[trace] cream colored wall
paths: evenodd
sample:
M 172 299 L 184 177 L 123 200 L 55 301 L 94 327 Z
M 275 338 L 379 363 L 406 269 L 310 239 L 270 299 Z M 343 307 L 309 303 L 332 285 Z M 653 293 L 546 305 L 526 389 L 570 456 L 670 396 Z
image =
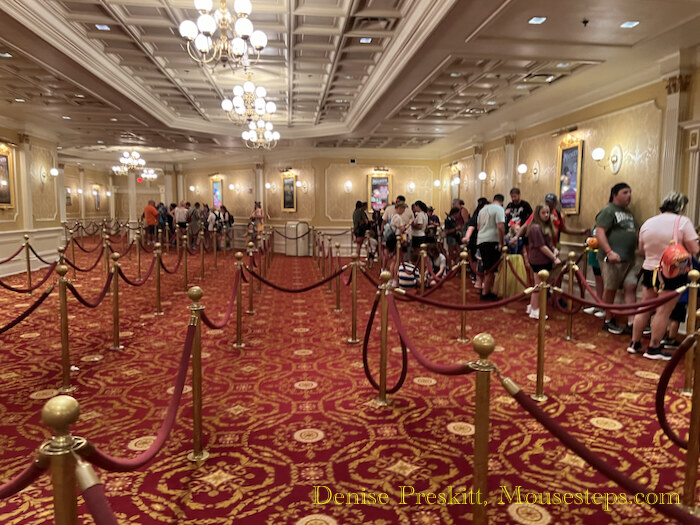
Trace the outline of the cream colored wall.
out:
M 31 141 L 29 148 L 29 159 L 30 189 L 32 201 L 32 207 L 34 228 L 44 228 L 60 226 L 60 217 L 58 199 L 62 192 L 58 186 L 57 179 L 50 175 L 50 170 L 56 166 L 55 158 L 56 154 L 55 144 L 48 144 L 37 141 Z
M 111 217 L 110 206 L 110 200 L 106 193 L 109 188 L 109 174 L 99 170 L 85 169 L 83 177 L 83 202 L 85 209 L 85 219 L 93 220 Z M 77 191 L 80 187 L 80 167 L 76 165 L 64 165 L 64 186 L 71 189 L 71 205 L 66 204 L 66 219 L 71 220 L 77 220 L 81 218 L 81 198 Z M 96 207 L 96 200 L 92 190 L 99 190 L 99 211 Z M 128 207 L 125 215 L 116 214 L 119 218 L 128 216 Z
M 20 173 L 17 161 L 17 148 L 8 144 L 0 143 L 0 154 L 8 157 L 8 165 L 11 189 L 14 196 L 14 207 L 0 208 L 0 231 L 9 231 L 18 230 L 23 228 L 23 219 L 20 213 L 20 203 L 23 202 L 23 196 L 19 182 Z M 11 135 L 4 135 L 10 140 L 17 139 Z M 7 132 L 0 128 L 0 132 Z
M 248 220 L 253 209 L 255 198 L 255 165 L 232 166 L 221 165 L 213 167 L 197 169 L 189 168 L 183 169 L 185 195 L 185 199 L 193 204 L 196 202 L 205 203 L 213 207 L 213 198 L 211 190 L 211 176 L 219 176 L 222 180 L 222 203 L 234 217 L 237 224 L 241 224 Z M 196 191 L 190 191 L 188 186 L 194 186 Z M 175 187 L 173 193 L 174 197 L 177 193 Z M 176 187 L 176 176 L 173 181 Z M 233 183 L 233 189 L 228 188 Z

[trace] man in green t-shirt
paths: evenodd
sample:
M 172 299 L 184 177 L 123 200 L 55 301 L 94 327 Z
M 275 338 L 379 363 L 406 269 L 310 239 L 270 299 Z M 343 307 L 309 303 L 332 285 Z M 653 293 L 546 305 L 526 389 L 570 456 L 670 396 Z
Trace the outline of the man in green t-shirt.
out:
M 599 243 L 598 256 L 604 283 L 604 292 L 602 300 L 606 303 L 614 303 L 616 293 L 619 288 L 623 287 L 626 304 L 633 304 L 636 300 L 636 290 L 640 265 L 636 263 L 635 251 L 637 246 L 637 237 L 638 227 L 633 216 L 628 207 L 631 201 L 631 187 L 625 183 L 618 183 L 611 188 L 609 204 L 599 212 L 596 218 L 596 237 Z M 614 334 L 631 333 L 631 327 L 634 316 L 628 316 L 627 328 L 623 329 L 616 323 L 612 313 L 607 311 L 602 329 Z

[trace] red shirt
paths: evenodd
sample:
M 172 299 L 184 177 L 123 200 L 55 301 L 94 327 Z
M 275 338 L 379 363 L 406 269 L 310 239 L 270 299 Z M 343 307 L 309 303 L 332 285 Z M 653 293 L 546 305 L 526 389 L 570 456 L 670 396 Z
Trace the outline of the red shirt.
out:
M 158 216 L 159 214 L 157 209 L 152 205 L 148 204 L 144 210 L 144 215 L 147 226 L 155 226 L 158 222 Z

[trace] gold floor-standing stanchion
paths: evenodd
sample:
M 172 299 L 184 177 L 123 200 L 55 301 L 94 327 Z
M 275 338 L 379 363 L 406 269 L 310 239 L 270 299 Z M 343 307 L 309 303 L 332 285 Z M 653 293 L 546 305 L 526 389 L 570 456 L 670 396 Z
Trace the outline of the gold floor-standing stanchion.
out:
M 77 422 L 80 411 L 78 403 L 72 396 L 61 395 L 52 398 L 45 403 L 41 413 L 41 422 L 53 430 L 53 437 L 42 444 L 39 450 L 41 455 L 49 458 L 53 492 L 54 520 L 54 525 L 74 525 L 78 524 L 76 481 L 76 456 L 75 451 L 85 446 L 85 440 L 71 436 L 70 431 L 70 426 Z
M 425 293 L 426 275 L 426 271 L 427 271 L 425 262 L 427 255 L 427 244 L 423 243 L 420 246 L 420 284 L 419 288 L 421 296 Z M 425 308 L 422 302 L 419 306 L 420 311 L 425 309 Z
M 165 234 L 165 243 L 166 253 L 170 253 L 170 249 L 169 251 L 171 241 L 170 236 L 170 229 L 169 225 L 166 225 Z
M 218 244 L 218 233 L 216 230 L 212 231 L 213 245 L 213 257 L 214 261 L 213 264 L 214 270 L 218 268 L 217 254 Z
M 69 230 L 70 238 L 71 258 L 71 262 L 72 262 L 74 266 L 76 264 L 75 253 L 75 246 L 74 233 L 72 229 Z M 77 276 L 75 267 L 73 267 L 72 270 L 73 277 L 73 281 L 77 281 Z
M 374 255 L 371 254 L 370 249 L 370 232 L 368 229 L 365 233 L 365 237 L 367 245 L 366 252 L 367 250 L 367 266 L 369 269 L 373 269 Z
M 352 289 L 351 336 L 347 341 L 350 344 L 359 344 L 360 342 L 357 336 L 357 302 L 358 290 L 357 285 L 358 273 L 359 257 L 357 253 L 353 252 L 351 256 L 352 258 L 351 268 Z
M 60 388 L 58 389 L 59 393 L 69 393 L 74 391 L 77 387 L 71 386 L 70 373 L 71 369 L 69 348 L 68 325 L 67 294 L 67 280 L 64 278 L 68 270 L 67 266 L 63 264 L 59 264 L 56 268 L 56 272 L 59 276 L 58 282 L 59 286 L 60 319 L 61 333 L 61 347 L 62 383 Z
M 161 277 L 162 259 L 161 261 L 162 253 L 162 248 L 160 243 L 156 243 L 154 253 L 156 259 L 155 266 L 155 282 L 156 304 L 156 311 L 154 315 L 159 316 L 165 315 L 162 310 L 161 299 Z
M 228 242 L 228 224 L 224 224 L 223 227 L 223 235 L 224 239 L 223 246 L 223 257 L 225 261 Z
M 189 289 L 188 294 L 193 303 L 189 308 L 191 315 L 189 325 L 195 327 L 195 331 L 193 343 L 191 360 L 192 364 L 193 432 L 193 451 L 188 454 L 187 459 L 193 462 L 204 462 L 209 456 L 209 452 L 203 448 L 202 441 L 202 379 L 201 312 L 206 308 L 199 303 L 203 295 L 202 288 L 195 286 Z
M 203 229 L 200 229 L 199 235 L 200 257 L 200 280 L 204 280 L 204 238 L 205 238 Z
M 332 240 L 331 235 L 327 236 L 328 248 L 328 276 L 330 277 L 333 273 L 333 265 Z M 328 282 L 328 292 L 332 293 L 333 289 L 333 282 L 331 278 Z
M 242 340 L 242 298 L 243 276 L 243 264 L 242 260 L 244 256 L 242 252 L 236 252 L 235 256 L 237 260 L 236 267 L 238 273 L 239 279 L 236 297 L 236 342 L 234 345 L 235 348 L 244 348 L 245 346 Z
M 31 271 L 30 254 L 29 235 L 25 234 L 24 237 L 24 242 L 23 247 L 25 252 L 26 264 L 27 287 L 31 289 L 32 286 Z M 31 295 L 33 291 L 29 290 L 28 294 Z
M 543 393 L 544 381 L 545 339 L 546 332 L 547 302 L 547 296 L 549 273 L 547 270 L 542 270 L 537 274 L 540 281 L 539 286 L 539 294 L 538 298 L 539 306 L 538 335 L 537 370 L 536 389 L 535 394 L 531 395 L 532 399 L 541 402 L 545 401 L 548 397 Z
M 123 350 L 124 346 L 120 344 L 119 313 L 119 289 L 118 287 L 119 277 L 118 273 L 119 265 L 118 261 L 120 257 L 120 253 L 113 253 L 112 256 L 113 265 L 112 272 L 112 289 L 113 293 L 112 296 L 113 318 L 113 343 L 109 350 Z
M 188 289 L 188 238 L 186 234 L 182 238 L 182 243 L 183 255 L 182 253 L 183 261 L 183 266 L 184 288 L 184 292 L 187 293 Z
M 254 249 L 256 253 L 261 253 L 259 268 L 258 270 L 262 277 L 265 278 L 265 265 L 264 261 L 265 245 L 265 232 L 263 232 L 260 239 L 259 246 Z M 262 281 L 258 280 L 257 293 L 260 294 L 262 293 Z
M 322 279 L 325 279 L 326 275 L 326 256 L 325 247 L 322 239 L 319 245 L 319 267 L 322 273 Z
M 317 249 L 316 242 L 317 240 L 316 235 L 316 231 L 314 226 L 311 226 L 311 231 L 312 253 L 312 257 L 314 262 L 317 262 Z
M 584 247 L 584 253 L 582 259 L 582 274 L 585 280 L 587 279 L 588 261 L 588 255 L 591 250 L 587 243 Z
M 576 253 L 571 250 L 568 255 L 568 293 L 573 296 L 574 292 L 574 275 L 576 270 L 578 269 L 575 263 Z M 568 308 L 567 320 L 566 335 L 565 340 L 569 341 L 573 339 L 573 299 L 567 299 L 567 310 Z
M 381 283 L 379 287 L 380 299 L 381 322 L 380 343 L 380 376 L 379 391 L 377 403 L 383 406 L 389 405 L 389 401 L 387 398 L 387 370 L 388 348 L 388 307 L 387 294 L 390 293 L 390 288 L 388 283 L 391 277 L 391 273 L 385 270 L 380 273 Z
M 254 292 L 254 278 L 251 274 L 249 278 L 248 299 L 248 309 L 246 313 L 251 315 L 255 313 L 254 308 L 254 302 L 253 298 Z M 253 242 L 248 242 L 248 250 L 249 260 L 251 272 L 253 271 L 254 267 L 253 260 L 254 262 L 254 254 L 255 246 Z
M 336 279 L 336 305 L 334 311 L 337 313 L 342 312 L 341 303 L 340 305 L 341 297 L 340 299 L 341 291 L 341 276 L 339 273 Z M 340 243 L 336 242 L 335 247 L 338 254 L 336 257 L 336 261 L 339 254 L 340 248 Z M 336 271 L 339 271 L 341 269 L 339 261 L 336 265 Z
M 137 280 L 141 280 L 142 276 L 141 275 L 141 236 L 138 231 L 135 236 L 136 253 L 137 275 Z
M 175 233 L 176 249 L 176 255 L 180 256 L 179 255 L 181 247 L 181 239 L 182 235 L 179 226 Z
M 467 304 L 467 265 L 468 253 L 465 251 L 461 251 L 460 256 L 461 260 L 459 264 L 461 267 L 461 303 L 463 307 Z M 457 342 L 463 343 L 467 343 L 471 340 L 466 336 L 466 310 L 461 311 L 460 331 L 460 335 Z
M 697 309 L 698 281 L 700 278 L 700 273 L 696 270 L 691 270 L 688 275 L 690 281 L 688 292 L 688 313 L 686 323 L 686 334 L 695 333 L 697 321 Z M 693 345 L 687 352 L 685 356 L 684 369 L 684 386 L 679 392 L 685 396 L 691 396 L 693 392 L 693 373 L 696 349 L 696 345 Z
M 163 235 L 163 231 L 161 228 L 157 228 L 157 235 L 155 240 L 154 241 L 154 246 L 155 244 L 156 243 L 162 243 L 164 242 Z
M 509 256 L 508 251 L 508 247 L 509 246 L 505 245 L 501 248 L 502 254 L 501 266 L 500 270 L 502 271 L 502 282 L 503 286 L 502 291 L 502 298 L 504 299 L 508 297 L 508 291 L 507 287 L 508 281 L 508 258 Z
M 488 523 L 487 514 L 487 508 L 484 504 L 488 491 L 487 483 L 488 473 L 489 433 L 490 401 L 490 388 L 491 372 L 496 369 L 488 359 L 495 349 L 495 343 L 493 337 L 485 332 L 474 336 L 473 346 L 479 357 L 478 361 L 469 364 L 476 372 L 475 419 L 475 427 L 473 451 L 474 458 L 473 467 L 473 490 L 477 499 L 472 505 L 473 513 L 473 525 L 484 525 Z
M 111 271 L 109 260 L 110 262 L 109 251 L 109 244 L 106 235 L 103 236 L 103 255 L 105 262 L 105 277 L 106 279 L 109 275 Z M 104 230 L 103 233 L 104 234 Z

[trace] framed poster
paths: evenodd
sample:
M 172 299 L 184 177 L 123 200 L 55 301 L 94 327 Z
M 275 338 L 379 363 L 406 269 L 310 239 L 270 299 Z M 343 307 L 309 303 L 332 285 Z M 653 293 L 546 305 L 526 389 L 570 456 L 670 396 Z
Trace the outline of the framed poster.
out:
M 98 185 L 93 185 L 92 193 L 93 193 L 94 198 L 95 210 L 98 211 L 100 210 L 100 186 Z
M 72 206 L 72 199 L 71 188 L 65 188 L 66 207 L 67 206 L 68 207 Z
M 14 185 L 12 165 L 12 160 L 10 155 L 0 154 L 0 209 L 9 209 L 14 208 Z
M 290 173 L 284 173 L 282 176 L 282 212 L 296 212 L 296 174 Z
M 376 175 L 370 174 L 368 177 L 368 201 L 370 204 L 370 209 L 374 211 L 383 211 L 389 204 L 389 197 L 391 193 L 391 178 L 389 174 Z
M 581 179 L 581 168 L 583 145 L 583 141 L 576 140 L 560 144 L 557 165 L 557 173 L 559 177 L 557 187 L 558 197 L 564 214 L 578 214 L 580 209 Z
M 222 204 L 222 192 L 223 182 L 221 178 L 217 176 L 210 178 L 212 202 L 213 208 L 220 208 Z

